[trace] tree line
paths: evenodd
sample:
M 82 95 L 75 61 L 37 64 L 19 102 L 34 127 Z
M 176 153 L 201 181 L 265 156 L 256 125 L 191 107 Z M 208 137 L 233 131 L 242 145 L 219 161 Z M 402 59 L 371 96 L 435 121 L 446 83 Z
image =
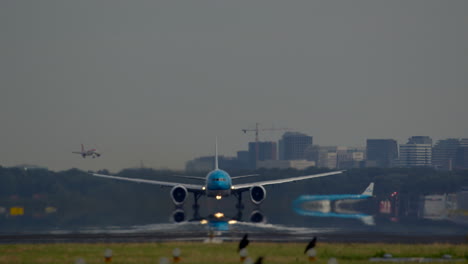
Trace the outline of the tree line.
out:
M 107 220 L 115 215 L 122 224 L 133 224 L 162 221 L 166 221 L 174 208 L 169 195 L 170 188 L 162 188 L 155 185 L 131 183 L 94 177 L 87 172 L 76 169 L 55 172 L 44 169 L 31 169 L 0 167 L 0 207 L 6 208 L 17 205 L 27 208 L 39 208 L 25 211 L 39 214 L 43 213 L 44 208 L 51 206 L 58 209 L 54 216 L 57 226 L 89 223 L 105 225 Z M 307 194 L 355 194 L 363 192 L 365 187 L 371 182 L 375 183 L 374 195 L 380 200 L 387 198 L 393 192 L 412 197 L 430 194 L 440 194 L 457 192 L 468 185 L 468 170 L 448 171 L 440 171 L 428 168 L 364 168 L 362 169 L 352 169 L 338 175 L 267 187 L 268 196 L 262 206 L 266 210 L 290 207 L 293 200 L 300 195 Z M 295 170 L 263 169 L 247 171 L 243 170 L 230 171 L 231 176 L 247 174 L 260 174 L 256 177 L 242 179 L 238 182 L 245 182 L 322 173 L 330 170 L 318 168 L 311 168 L 304 170 Z M 201 182 L 172 176 L 182 173 L 168 170 L 140 169 L 126 169 L 114 174 L 119 176 L 192 183 Z M 190 209 L 192 196 L 190 196 L 185 207 Z M 204 177 L 204 172 L 189 175 Z M 229 205 L 236 203 L 234 198 L 227 201 Z M 105 169 L 98 173 L 109 174 Z M 244 200 L 248 204 L 248 194 Z

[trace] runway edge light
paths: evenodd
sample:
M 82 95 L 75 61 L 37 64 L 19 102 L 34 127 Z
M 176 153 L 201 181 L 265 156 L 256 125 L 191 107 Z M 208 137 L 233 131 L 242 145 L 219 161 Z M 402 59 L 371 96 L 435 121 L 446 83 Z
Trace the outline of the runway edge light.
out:
M 181 259 L 181 250 L 179 248 L 175 248 L 172 252 L 173 258 L 173 263 L 178 263 Z
M 244 262 L 248 256 L 248 252 L 247 248 L 242 248 L 239 252 L 240 258 L 240 262 Z
M 309 260 L 309 262 L 315 262 L 316 260 L 316 250 L 313 248 L 312 248 L 307 251 L 307 255 Z
M 112 258 L 113 252 L 111 249 L 106 249 L 104 253 L 104 259 L 106 263 L 112 262 Z

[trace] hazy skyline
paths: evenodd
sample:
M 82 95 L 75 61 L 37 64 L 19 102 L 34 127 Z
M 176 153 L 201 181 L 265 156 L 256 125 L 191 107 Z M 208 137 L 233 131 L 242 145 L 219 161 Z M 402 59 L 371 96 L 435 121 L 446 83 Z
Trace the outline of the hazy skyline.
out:
M 0 110 L 1 132 L 0 165 L 7 166 L 26 163 L 44 166 L 57 170 L 72 168 L 117 170 L 137 166 L 143 161 L 147 167 L 184 168 L 184 162 L 197 156 L 213 154 L 214 138 L 218 136 L 221 154 L 234 155 L 237 150 L 247 149 L 247 142 L 254 140 L 254 135 L 241 133 L 241 129 L 254 127 L 257 121 L 264 127 L 286 127 L 314 136 L 314 144 L 364 146 L 366 138 L 393 138 L 404 144 L 409 136 L 426 135 L 436 139 L 468 137 L 468 103 L 468 28 L 468 1 L 447 1 L 417 0 L 412 1 L 235 1 L 4 1 L 0 2 L 0 55 L 1 85 Z M 97 159 L 82 159 L 70 151 L 79 150 L 81 142 L 87 147 L 98 147 L 104 156 Z M 281 133 L 261 133 L 261 140 L 278 139 Z

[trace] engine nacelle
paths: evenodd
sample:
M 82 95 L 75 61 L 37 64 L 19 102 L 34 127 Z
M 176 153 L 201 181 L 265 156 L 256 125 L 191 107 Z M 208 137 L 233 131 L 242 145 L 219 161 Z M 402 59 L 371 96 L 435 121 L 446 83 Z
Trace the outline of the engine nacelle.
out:
M 260 211 L 256 210 L 252 212 L 249 218 L 250 222 L 255 223 L 266 223 L 266 218 L 264 214 Z
M 171 220 L 175 223 L 180 223 L 185 221 L 185 214 L 184 210 L 178 209 L 172 212 Z
M 188 195 L 188 193 L 187 188 L 181 185 L 177 185 L 179 186 L 174 186 L 171 190 L 170 194 L 174 204 L 178 206 L 181 205 L 183 205 Z
M 253 203 L 258 205 L 259 204 L 266 198 L 266 191 L 264 187 L 259 185 L 260 186 L 254 186 L 250 188 L 250 196 L 251 200 Z

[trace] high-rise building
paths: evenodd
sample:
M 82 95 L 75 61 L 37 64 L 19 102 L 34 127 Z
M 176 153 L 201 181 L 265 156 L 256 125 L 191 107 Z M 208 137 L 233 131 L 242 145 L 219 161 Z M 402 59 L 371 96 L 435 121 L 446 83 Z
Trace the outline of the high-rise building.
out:
M 406 144 L 428 144 L 432 146 L 432 138 L 431 138 L 428 136 L 413 136 L 408 139 L 408 143 Z
M 306 156 L 307 160 L 314 161 L 317 165 L 317 167 L 326 167 L 332 169 L 344 169 L 357 168 L 361 167 L 363 162 L 364 158 L 365 149 L 357 147 L 333 146 L 322 146 L 314 145 L 306 148 Z
M 280 148 L 280 158 L 283 160 L 306 160 L 305 150 L 310 146 L 312 146 L 313 142 L 313 137 L 302 133 L 296 132 L 286 132 L 282 137 L 279 144 Z
M 331 169 L 336 169 L 337 167 L 337 152 L 322 152 L 320 156 L 320 162 L 319 167 L 323 167 Z
M 468 147 L 460 147 L 457 149 L 456 158 L 456 162 L 455 167 L 459 169 L 468 169 Z
M 337 153 L 338 147 L 336 146 L 316 146 L 314 155 L 316 155 L 316 161 L 317 167 L 336 169 L 337 167 L 337 160 L 338 156 Z M 312 153 L 308 150 L 313 149 L 315 149 L 313 145 L 312 148 L 310 146 L 306 151 L 307 155 L 311 156 L 309 155 Z
M 399 165 L 402 167 L 428 167 L 432 166 L 432 138 L 425 136 L 413 136 L 408 139 L 408 144 L 400 144 L 399 161 Z
M 249 163 L 251 168 L 256 168 L 257 164 L 256 165 L 257 161 L 272 160 L 277 160 L 277 146 L 276 142 L 258 142 L 258 155 L 257 152 L 257 142 L 249 142 Z
M 258 168 L 275 169 L 273 168 L 280 169 L 287 169 L 291 168 L 299 170 L 303 170 L 315 166 L 315 162 L 313 161 L 301 160 L 267 160 L 263 161 L 259 161 L 257 165 L 257 170 Z
M 337 150 L 337 169 L 341 169 L 360 168 L 365 158 L 365 150 L 364 148 L 354 147 L 338 147 Z
M 385 168 L 394 167 L 398 158 L 398 148 L 396 140 L 392 139 L 367 139 L 366 150 L 367 155 L 366 166 L 369 167 L 381 167 Z
M 459 139 L 453 138 L 448 139 L 440 140 L 434 145 L 432 153 L 432 163 L 435 168 L 448 170 L 452 170 L 455 164 L 457 151 L 460 145 Z
M 460 139 L 459 143 L 460 147 L 468 147 L 468 138 L 464 138 Z
M 464 138 L 460 140 L 460 144 L 458 148 L 457 149 L 455 166 L 459 169 L 468 169 L 468 138 Z
M 306 160 L 313 161 L 317 164 L 318 164 L 321 148 L 319 145 L 310 145 L 305 151 L 305 156 Z M 281 157 L 280 158 L 281 160 Z

